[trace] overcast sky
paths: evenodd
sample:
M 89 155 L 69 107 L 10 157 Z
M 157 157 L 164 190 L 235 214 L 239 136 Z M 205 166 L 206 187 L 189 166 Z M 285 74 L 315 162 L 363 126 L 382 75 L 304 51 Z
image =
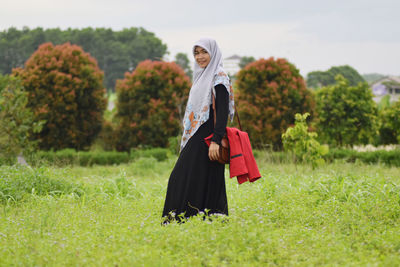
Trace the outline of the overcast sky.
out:
M 334 1 L 308 0 L 273 1 L 269 0 L 163 0 L 39 0 L 0 0 L 0 31 L 13 26 L 19 28 L 24 26 L 50 28 L 58 27 L 63 28 L 105 27 L 117 30 L 130 27 L 142 27 L 155 33 L 168 47 L 170 53 L 169 58 L 173 59 L 176 53 L 183 52 L 191 56 L 191 48 L 194 42 L 201 37 L 208 36 L 216 39 L 225 57 L 233 55 L 260 57 L 284 57 L 297 66 L 303 75 L 315 70 L 326 70 L 333 66 L 349 64 L 361 73 L 379 73 L 400 76 L 400 0 L 338 0 Z

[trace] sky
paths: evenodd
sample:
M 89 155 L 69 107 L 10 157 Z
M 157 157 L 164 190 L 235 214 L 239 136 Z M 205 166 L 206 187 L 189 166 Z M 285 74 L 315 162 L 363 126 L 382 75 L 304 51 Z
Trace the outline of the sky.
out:
M 302 75 L 306 75 L 309 71 L 326 70 L 333 66 L 350 65 L 362 74 L 375 73 L 400 76 L 400 1 L 396 0 L 305 0 L 301 1 L 291 0 L 169 0 L 36 0 L 0 0 L 0 31 L 15 27 L 20 29 L 24 26 L 50 28 L 58 27 L 62 29 L 72 28 L 103 27 L 118 30 L 131 27 L 141 27 L 154 33 L 167 45 L 169 53 L 166 59 L 173 60 L 177 52 L 186 53 L 191 59 L 191 51 L 194 42 L 202 37 L 212 37 L 217 41 L 225 58 L 235 54 L 242 56 L 252 56 L 256 58 L 285 58 L 299 69 Z

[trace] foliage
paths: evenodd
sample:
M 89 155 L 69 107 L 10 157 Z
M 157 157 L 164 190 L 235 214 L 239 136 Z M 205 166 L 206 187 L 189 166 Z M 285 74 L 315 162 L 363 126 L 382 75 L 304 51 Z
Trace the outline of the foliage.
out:
M 239 67 L 242 69 L 249 64 L 255 61 L 255 58 L 251 56 L 247 57 L 248 56 L 244 56 L 242 57 L 241 58 L 239 63 Z
M 398 101 L 391 105 L 386 106 L 379 111 L 379 119 L 380 123 L 379 134 L 379 139 L 380 137 L 379 143 L 384 144 L 395 144 L 400 143 L 400 99 Z
M 102 128 L 99 134 L 91 148 L 92 149 L 96 149 L 96 147 L 100 149 L 101 150 L 109 151 L 113 151 L 115 149 L 116 143 L 119 137 L 118 137 L 116 132 L 115 129 L 115 123 L 112 121 L 107 120 L 107 118 L 105 118 L 102 125 Z
M 46 168 L 47 176 L 52 179 L 59 179 L 80 185 L 86 192 L 80 197 L 70 193 L 55 197 L 51 194 L 32 195 L 16 205 L 10 202 L 1 206 L 0 235 L 0 256 L 2 265 L 9 266 L 83 266 L 299 266 L 399 266 L 398 246 L 400 235 L 399 209 L 400 189 L 399 168 L 389 168 L 379 165 L 335 163 L 313 170 L 308 166 L 288 164 L 259 164 L 263 178 L 252 184 L 246 183 L 238 186 L 236 181 L 228 179 L 226 185 L 230 213 L 228 219 L 215 216 L 211 221 L 203 220 L 202 216 L 195 217 L 181 225 L 173 224 L 162 227 L 160 223 L 168 176 L 177 159 L 173 158 L 168 161 L 159 162 L 147 159 L 153 166 L 134 164 L 110 166 Z M 25 176 L 25 170 L 0 167 L 0 176 L 13 171 L 12 177 Z
M 34 122 L 33 112 L 27 107 L 28 97 L 26 92 L 23 88 L 19 79 L 9 76 L 4 76 L 0 75 L 0 155 L 0 163 L 13 163 L 15 160 L 17 155 L 24 153 L 26 154 L 32 151 L 36 147 L 36 142 L 30 140 L 30 133 L 33 132 L 35 133 L 40 131 L 44 121 Z
M 179 155 L 180 149 L 181 135 L 177 135 L 179 136 L 172 136 L 168 138 L 168 147 L 171 153 L 175 155 Z
M 116 131 L 118 137 L 116 150 L 123 151 L 128 151 L 132 148 L 149 146 L 152 147 L 166 147 L 168 142 L 168 137 L 178 135 L 181 129 L 181 124 L 184 113 L 184 105 L 186 102 L 191 84 L 189 79 L 181 68 L 175 63 L 152 61 L 148 60 L 139 64 L 133 73 L 125 73 L 125 79 L 118 81 L 116 89 L 118 95 L 116 120 L 118 124 Z
M 375 82 L 376 81 L 380 80 L 380 79 L 385 77 L 385 75 L 376 73 L 372 73 L 368 74 L 363 74 L 362 76 L 366 82 L 371 83 Z
M 145 158 L 153 158 L 157 160 L 158 161 L 163 161 L 167 159 L 169 154 L 169 150 L 165 148 L 152 148 L 148 149 L 134 149 L 130 151 L 130 156 L 132 159 Z
M 317 71 L 311 72 L 307 74 L 307 86 L 311 88 L 318 88 L 326 86 L 336 84 L 335 77 L 340 74 L 349 81 L 350 86 L 355 86 L 361 82 L 365 82 L 364 78 L 353 68 L 347 65 L 342 66 L 338 66 L 332 67 L 326 71 Z
M 155 34 L 142 28 L 136 28 L 132 27 L 117 31 L 107 28 L 90 28 L 60 30 L 59 28 L 47 29 L 38 28 L 32 29 L 25 27 L 21 30 L 12 27 L 7 30 L 0 32 L 0 73 L 7 74 L 11 73 L 12 69 L 18 67 L 23 67 L 24 63 L 40 45 L 47 42 L 51 42 L 56 45 L 68 42 L 80 46 L 93 57 L 98 61 L 98 65 L 105 73 L 104 86 L 109 89 L 113 89 L 115 85 L 115 80 L 123 77 L 124 72 L 134 69 L 138 63 L 146 59 L 160 59 L 167 53 L 167 47 Z
M 249 134 L 253 145 L 258 146 L 265 144 L 272 144 L 274 148 L 282 148 L 281 135 L 288 127 L 294 123 L 294 117 L 295 113 L 303 113 L 308 112 L 313 115 L 314 101 L 311 92 L 307 90 L 305 83 L 297 68 L 285 59 L 276 59 L 272 58 L 266 59 L 261 59 L 248 65 L 238 73 L 236 84 L 237 88 L 236 92 L 237 108 L 240 115 L 243 127 Z
M 317 112 L 319 116 L 317 123 L 318 134 L 323 142 L 337 146 L 361 144 L 366 144 L 372 142 L 373 138 L 377 133 L 376 125 L 377 109 L 375 102 L 374 103 L 372 93 L 367 83 L 361 83 L 356 86 L 350 86 L 348 81 L 339 74 L 336 78 L 337 84 L 321 88 L 316 94 Z
M 28 160 L 30 164 L 35 166 L 40 165 L 45 163 L 54 165 L 58 166 L 73 165 L 81 166 L 104 165 L 112 165 L 117 164 L 126 163 L 131 161 L 131 157 L 127 152 L 105 151 L 76 151 L 73 149 L 62 149 L 64 150 L 52 151 L 38 151 L 30 158 Z
M 321 165 L 325 163 L 323 156 L 327 154 L 329 150 L 327 145 L 321 145 L 316 139 L 317 133 L 313 132 L 309 132 L 308 127 L 306 120 L 310 113 L 306 113 L 303 115 L 296 113 L 295 116 L 295 127 L 289 127 L 286 132 L 282 134 L 283 145 L 285 150 L 290 152 L 294 154 L 296 161 L 308 163 L 311 163 L 312 167 L 314 168 Z
M 350 149 L 331 149 L 326 157 L 330 162 L 336 159 L 340 159 L 353 163 L 357 161 L 369 164 L 384 164 L 390 166 L 400 167 L 400 149 L 388 151 L 383 150 L 371 151 L 358 152 L 354 150 Z
M 34 139 L 39 141 L 40 148 L 45 150 L 66 148 L 85 149 L 89 147 L 100 130 L 106 105 L 105 90 L 103 86 L 103 74 L 98 67 L 96 61 L 76 45 L 65 44 L 54 46 L 49 42 L 40 46 L 36 52 L 27 61 L 24 68 L 14 69 L 13 74 L 21 79 L 22 83 L 28 94 L 29 101 L 28 106 L 33 110 L 36 122 L 43 120 L 46 121 L 41 132 L 34 135 Z
M 187 76 L 192 80 L 193 72 L 190 66 L 190 62 L 186 54 L 184 53 L 177 53 L 175 57 L 175 61 L 174 62 L 180 66 L 185 72 Z
M 389 94 L 388 94 L 384 96 L 383 96 L 379 102 L 377 106 L 379 112 L 380 111 L 381 111 L 385 109 L 390 107 L 391 103 L 390 102 L 390 98 L 391 98 Z

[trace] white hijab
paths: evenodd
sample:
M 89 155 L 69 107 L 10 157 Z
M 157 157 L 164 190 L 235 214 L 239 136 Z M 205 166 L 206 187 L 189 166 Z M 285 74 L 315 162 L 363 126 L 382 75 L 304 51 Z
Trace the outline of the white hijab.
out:
M 183 126 L 184 128 L 181 143 L 181 151 L 188 141 L 195 133 L 201 125 L 209 119 L 209 108 L 212 102 L 212 90 L 215 96 L 214 86 L 221 84 L 225 86 L 229 94 L 229 114 L 231 119 L 233 119 L 234 111 L 234 105 L 233 92 L 230 80 L 223 68 L 222 55 L 220 50 L 215 40 L 210 38 L 202 38 L 195 43 L 192 51 L 194 56 L 194 51 L 197 46 L 204 48 L 210 56 L 210 61 L 206 68 L 201 68 L 195 60 L 194 68 L 193 84 L 190 91 L 183 122 Z

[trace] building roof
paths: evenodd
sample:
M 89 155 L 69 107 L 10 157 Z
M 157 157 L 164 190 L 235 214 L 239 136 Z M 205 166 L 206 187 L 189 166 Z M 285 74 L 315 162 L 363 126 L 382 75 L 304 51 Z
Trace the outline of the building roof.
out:
M 374 84 L 372 85 L 386 81 L 391 80 L 395 82 L 400 83 L 400 77 L 394 76 L 386 76 L 384 77 L 383 77 L 380 79 L 372 83 Z
M 233 55 L 227 58 L 225 58 L 225 60 L 238 59 L 240 60 L 242 57 L 239 56 L 235 54 L 236 55 Z

